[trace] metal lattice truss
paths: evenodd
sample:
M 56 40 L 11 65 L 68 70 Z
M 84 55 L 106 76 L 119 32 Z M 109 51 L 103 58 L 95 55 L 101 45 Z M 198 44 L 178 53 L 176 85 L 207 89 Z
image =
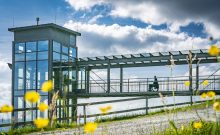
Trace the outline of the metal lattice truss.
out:
M 198 49 L 200 50 L 195 50 L 175 51 L 166 52 L 146 53 L 135 54 L 119 55 L 105 56 L 97 57 L 93 57 L 79 58 L 77 62 L 77 66 L 80 67 L 88 67 L 91 69 L 102 69 L 107 68 L 110 66 L 111 68 L 130 67 L 138 67 L 155 66 L 174 65 L 172 64 L 179 65 L 188 64 L 187 61 L 187 57 L 189 54 L 191 52 L 195 59 L 193 64 L 194 64 L 199 61 L 201 62 L 199 63 L 216 63 L 217 61 L 217 57 L 210 56 L 207 49 Z

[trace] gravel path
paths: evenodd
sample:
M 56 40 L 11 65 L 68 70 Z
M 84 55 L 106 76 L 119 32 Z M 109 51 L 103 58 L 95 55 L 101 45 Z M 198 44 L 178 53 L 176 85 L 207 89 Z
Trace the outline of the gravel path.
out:
M 163 131 L 165 129 L 170 126 L 169 125 L 168 120 L 174 120 L 174 121 L 177 126 L 181 126 L 183 124 L 187 124 L 191 121 L 197 120 L 199 119 L 196 114 L 195 111 L 188 111 L 184 112 L 180 112 L 169 114 L 161 114 L 138 118 L 128 120 L 118 121 L 107 123 L 99 124 L 98 128 L 95 133 L 95 135 L 144 135 L 153 134 L 155 130 Z M 82 135 L 83 133 L 83 128 L 78 128 L 80 129 L 70 129 L 54 131 L 47 132 L 33 133 L 30 135 L 38 135 L 42 134 L 47 135 Z M 205 110 L 198 110 L 199 115 L 203 118 L 207 118 L 207 115 Z M 212 109 L 210 107 L 209 112 L 210 119 L 214 117 L 214 113 Z

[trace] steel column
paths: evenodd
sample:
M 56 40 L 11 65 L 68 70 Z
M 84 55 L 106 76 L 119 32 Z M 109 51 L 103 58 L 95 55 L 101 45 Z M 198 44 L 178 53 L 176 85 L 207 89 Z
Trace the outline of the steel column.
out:
M 200 89 L 199 88 L 199 63 L 197 63 L 196 66 L 196 90 Z
M 120 91 L 122 94 L 123 90 L 123 67 L 121 65 L 120 70 Z
M 89 93 L 90 83 L 90 69 L 88 67 L 86 70 L 86 93 Z
M 110 61 L 108 62 L 107 75 L 107 93 L 110 93 Z

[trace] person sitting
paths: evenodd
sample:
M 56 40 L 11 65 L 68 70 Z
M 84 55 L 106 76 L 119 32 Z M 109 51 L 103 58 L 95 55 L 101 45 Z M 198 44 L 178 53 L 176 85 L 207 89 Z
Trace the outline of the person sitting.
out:
M 156 76 L 154 76 L 154 80 L 153 84 L 150 84 L 149 87 L 149 91 L 158 91 L 159 89 L 159 84 Z

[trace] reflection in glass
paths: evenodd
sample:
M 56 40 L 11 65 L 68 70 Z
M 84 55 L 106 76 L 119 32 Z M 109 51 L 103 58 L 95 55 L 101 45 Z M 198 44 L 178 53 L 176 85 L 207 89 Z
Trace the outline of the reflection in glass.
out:
M 31 52 L 33 53 L 26 53 L 26 60 L 36 60 L 36 52 Z
M 75 46 L 76 44 L 76 36 L 72 35 L 70 35 L 70 44 L 71 46 Z
M 61 44 L 57 42 L 53 41 L 53 51 L 60 53 L 61 51 Z
M 38 60 L 43 60 L 48 59 L 48 52 L 46 51 L 44 52 L 38 52 Z
M 23 53 L 19 54 L 15 54 L 15 61 L 24 61 L 25 59 L 25 54 Z
M 53 61 L 60 61 L 60 54 L 55 52 L 53 52 Z
M 14 79 L 14 89 L 24 89 L 24 75 L 25 77 L 24 72 L 25 74 L 24 69 L 25 71 L 24 66 L 24 62 L 16 62 L 15 64 Z
M 26 52 L 32 52 L 37 50 L 37 47 L 36 42 L 26 42 Z
M 68 62 L 68 56 L 66 55 L 62 55 L 62 62 Z
M 47 40 L 45 41 L 38 41 L 38 51 L 48 51 L 48 41 Z
M 26 89 L 36 89 L 36 62 L 34 61 L 29 61 L 31 62 L 26 62 Z
M 69 52 L 70 57 L 76 58 L 76 48 L 70 48 L 70 54 Z
M 62 53 L 69 55 L 68 54 L 68 47 L 64 46 L 62 46 Z
M 25 43 L 16 43 L 15 46 L 15 53 L 24 53 L 25 49 Z
M 48 61 L 46 60 L 44 61 L 38 61 L 38 62 L 37 66 L 38 65 L 37 69 L 38 69 L 37 73 L 38 77 L 38 84 L 37 82 L 38 86 L 38 89 L 41 89 L 41 87 L 44 81 L 45 82 L 47 79 L 48 81 Z

